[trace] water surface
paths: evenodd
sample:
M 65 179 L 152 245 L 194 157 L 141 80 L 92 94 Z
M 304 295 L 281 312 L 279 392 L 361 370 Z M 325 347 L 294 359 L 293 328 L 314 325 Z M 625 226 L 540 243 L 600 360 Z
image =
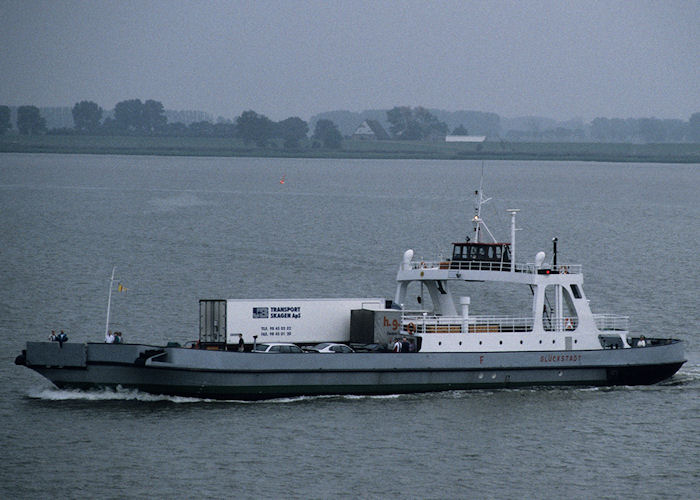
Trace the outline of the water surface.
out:
M 689 361 L 672 380 L 652 387 L 597 389 L 578 388 L 456 392 L 388 397 L 325 397 L 246 403 L 159 397 L 136 393 L 57 391 L 35 373 L 11 363 L 27 340 L 43 340 L 51 329 L 65 329 L 73 342 L 103 339 L 109 276 L 113 265 L 128 292 L 114 295 L 111 324 L 133 342 L 187 341 L 197 337 L 199 298 L 332 297 L 393 296 L 395 272 L 405 249 L 414 248 L 416 258 L 432 259 L 470 232 L 474 189 L 479 185 L 480 162 L 146 157 L 0 154 L 0 355 L 0 442 L 5 459 L 0 475 L 2 497 L 106 497 L 481 498 L 694 498 L 699 488 L 700 372 L 697 247 L 700 240 L 700 170 L 697 165 L 494 162 L 485 165 L 486 221 L 499 239 L 509 239 L 508 208 L 519 208 L 518 260 L 531 262 L 539 249 L 550 253 L 552 237 L 559 237 L 559 261 L 584 264 L 586 293 L 595 312 L 630 314 L 633 332 L 687 339 Z M 471 300 L 474 312 L 510 312 L 511 302 L 490 289 Z

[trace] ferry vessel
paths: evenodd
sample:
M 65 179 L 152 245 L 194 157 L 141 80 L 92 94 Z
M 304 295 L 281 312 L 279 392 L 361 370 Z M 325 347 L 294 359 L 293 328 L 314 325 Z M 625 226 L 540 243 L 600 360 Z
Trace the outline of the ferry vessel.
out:
M 260 399 L 293 396 L 350 394 L 367 395 L 528 386 L 578 385 L 596 386 L 654 384 L 673 376 L 685 362 L 683 340 L 630 334 L 628 316 L 592 313 L 584 291 L 582 265 L 557 262 L 556 238 L 550 263 L 540 251 L 531 263 L 517 261 L 515 238 L 517 209 L 511 209 L 511 242 L 497 242 L 481 217 L 481 207 L 486 201 L 479 187 L 476 196 L 473 236 L 452 244 L 451 257 L 432 261 L 415 260 L 413 250 L 405 251 L 396 276 L 396 292 L 393 300 L 372 299 L 212 300 L 200 300 L 200 339 L 185 346 L 173 343 L 163 346 L 132 344 L 29 342 L 15 362 L 36 371 L 60 388 L 125 388 L 160 394 L 219 399 Z M 516 317 L 471 315 L 471 296 L 453 297 L 453 283 L 519 285 L 530 299 L 527 312 Z M 375 351 L 331 354 L 264 354 L 251 351 L 258 341 L 282 340 L 303 345 L 324 341 L 350 343 L 356 347 L 371 343 Z M 421 292 L 419 308 L 408 309 L 408 291 L 411 284 L 419 284 Z M 403 352 L 390 351 L 397 340 L 403 340 Z

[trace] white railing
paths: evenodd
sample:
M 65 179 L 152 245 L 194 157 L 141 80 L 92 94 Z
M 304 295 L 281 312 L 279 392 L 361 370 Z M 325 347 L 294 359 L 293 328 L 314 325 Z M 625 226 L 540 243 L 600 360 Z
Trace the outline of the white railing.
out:
M 466 331 L 470 333 L 528 332 L 533 330 L 533 319 L 526 317 L 477 316 L 471 316 L 465 321 L 461 316 L 409 315 L 403 315 L 402 320 L 402 327 L 405 332 L 417 334 L 444 333 L 462 333 Z
M 554 274 L 578 274 L 582 273 L 582 266 L 578 264 L 560 264 L 546 268 L 539 268 L 533 263 L 520 263 L 481 261 L 413 261 L 409 264 L 411 269 L 430 269 L 453 270 L 484 271 L 501 271 L 510 272 L 512 264 L 515 266 L 515 272 L 532 274 L 536 274 L 539 270 L 543 272 L 549 271 Z
M 558 264 L 551 266 L 551 271 L 561 274 L 582 274 L 582 265 L 578 264 Z
M 548 318 L 543 317 L 542 321 L 543 325 L 543 329 L 546 331 L 568 331 L 575 330 L 577 327 L 579 322 L 577 317 Z
M 608 314 L 594 314 L 593 316 L 597 328 L 602 331 L 629 331 L 629 316 L 624 316 Z
M 403 314 L 402 319 L 402 329 L 408 333 L 419 334 L 442 333 L 461 333 L 465 332 L 474 333 L 525 332 L 533 331 L 534 321 L 532 317 L 486 316 L 470 316 L 465 320 L 460 316 L 443 316 L 416 314 Z M 577 317 L 564 317 L 560 318 L 542 318 L 542 326 L 545 331 L 572 331 L 578 327 L 579 321 Z M 627 330 L 628 317 L 606 315 L 597 315 L 596 324 L 600 330 Z

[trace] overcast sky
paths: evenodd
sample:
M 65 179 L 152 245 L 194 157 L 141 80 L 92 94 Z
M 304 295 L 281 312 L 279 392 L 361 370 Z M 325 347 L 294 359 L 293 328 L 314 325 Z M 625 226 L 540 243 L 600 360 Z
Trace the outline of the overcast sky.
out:
M 68 1 L 0 0 L 0 105 L 71 106 L 81 100 L 91 100 L 108 110 L 120 101 L 133 98 L 160 100 L 166 108 L 200 110 L 231 119 L 250 108 L 277 121 L 295 115 L 306 119 L 321 111 L 381 109 L 404 105 L 452 110 L 492 111 L 506 117 L 533 115 L 557 118 L 632 117 L 687 118 L 700 110 L 700 0 L 629 1 L 503 0 L 481 1 L 223 1 Z

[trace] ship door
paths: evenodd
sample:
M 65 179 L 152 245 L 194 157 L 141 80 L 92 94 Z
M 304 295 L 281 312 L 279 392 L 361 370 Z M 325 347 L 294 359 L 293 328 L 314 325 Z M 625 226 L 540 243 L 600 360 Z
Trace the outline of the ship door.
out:
M 200 310 L 200 329 L 199 340 L 203 343 L 226 343 L 226 300 L 200 300 L 199 304 Z

